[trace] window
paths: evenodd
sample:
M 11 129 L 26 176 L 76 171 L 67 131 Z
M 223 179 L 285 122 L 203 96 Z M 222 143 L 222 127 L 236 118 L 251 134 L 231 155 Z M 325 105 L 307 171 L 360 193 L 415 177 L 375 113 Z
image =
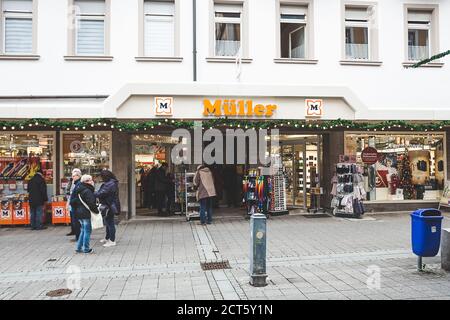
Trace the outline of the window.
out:
M 144 55 L 152 57 L 173 57 L 175 54 L 175 5 L 174 1 L 144 1 Z
M 32 54 L 34 50 L 33 49 L 33 0 L 4 0 L 0 2 L 3 20 L 2 23 L 3 29 L 2 33 L 3 43 L 2 45 L 3 49 L 1 53 L 9 55 L 26 54 Z
M 238 56 L 241 46 L 242 30 L 241 25 L 243 8 L 242 4 L 221 4 L 215 3 L 214 8 L 215 41 L 215 56 Z
M 432 17 L 432 13 L 429 11 L 424 11 L 408 10 L 408 60 L 412 61 L 416 61 L 426 59 L 430 57 L 430 32 Z
M 391 132 L 374 134 L 360 133 L 345 133 L 345 155 L 356 155 L 356 162 L 365 168 L 364 173 L 366 184 L 367 200 L 372 201 L 424 200 L 435 201 L 440 199 L 446 182 L 446 166 L 445 157 L 446 153 L 445 142 L 445 133 L 412 133 Z M 377 150 L 378 155 L 376 164 L 363 163 L 361 154 L 366 147 L 371 147 Z
M 300 59 L 306 58 L 307 53 L 306 42 L 307 33 L 306 28 L 308 6 L 280 5 L 280 32 L 281 58 Z
M 75 55 L 80 55 L 93 56 L 98 55 L 100 56 L 105 55 L 105 1 L 97 0 L 76 0 L 74 3 L 77 11 L 76 15 L 75 49 Z
M 345 7 L 345 58 L 351 60 L 370 60 L 369 47 L 369 8 L 365 7 Z

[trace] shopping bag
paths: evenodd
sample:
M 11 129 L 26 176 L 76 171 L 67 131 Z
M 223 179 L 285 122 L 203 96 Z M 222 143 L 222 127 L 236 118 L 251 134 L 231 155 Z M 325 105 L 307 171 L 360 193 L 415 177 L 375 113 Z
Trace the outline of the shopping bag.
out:
M 96 214 L 91 212 L 91 225 L 93 230 L 103 228 L 103 218 L 101 214 Z
M 103 218 L 101 214 L 92 212 L 92 211 L 89 207 L 83 200 L 79 194 L 78 196 L 80 200 L 84 206 L 91 214 L 91 226 L 93 230 L 102 228 L 104 226 L 103 223 Z

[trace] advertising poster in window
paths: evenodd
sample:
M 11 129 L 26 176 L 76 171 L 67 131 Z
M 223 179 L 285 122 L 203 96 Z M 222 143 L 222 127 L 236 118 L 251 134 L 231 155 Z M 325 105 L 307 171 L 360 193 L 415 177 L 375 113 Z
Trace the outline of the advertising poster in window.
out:
M 420 151 L 410 151 L 408 154 L 410 161 L 412 173 L 412 184 L 417 185 L 424 185 L 429 183 L 430 177 L 430 151 L 418 150 Z

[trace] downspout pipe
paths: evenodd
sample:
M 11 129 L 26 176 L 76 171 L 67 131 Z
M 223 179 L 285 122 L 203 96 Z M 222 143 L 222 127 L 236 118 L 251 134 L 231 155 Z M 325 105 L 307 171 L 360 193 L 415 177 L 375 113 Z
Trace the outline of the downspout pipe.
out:
M 197 80 L 197 1 L 193 0 L 193 81 L 196 82 Z

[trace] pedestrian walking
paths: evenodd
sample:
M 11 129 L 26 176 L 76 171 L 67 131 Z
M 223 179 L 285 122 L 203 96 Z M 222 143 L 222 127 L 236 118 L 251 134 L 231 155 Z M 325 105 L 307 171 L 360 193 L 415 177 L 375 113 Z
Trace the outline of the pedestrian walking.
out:
M 30 220 L 32 230 L 38 230 L 47 229 L 42 224 L 42 217 L 44 213 L 44 208 L 45 204 L 48 200 L 47 189 L 46 183 L 41 169 L 39 169 L 33 177 L 28 184 L 28 188 L 30 208 Z
M 155 196 L 156 206 L 157 204 L 158 215 L 162 215 L 164 212 L 163 213 L 163 208 L 165 205 L 165 201 L 167 193 L 169 183 L 166 175 L 167 163 L 164 163 L 156 170 L 155 175 Z
M 204 165 L 200 165 L 197 169 L 196 173 L 194 177 L 194 185 L 197 186 L 197 199 L 200 203 L 200 221 L 202 225 L 208 224 L 212 224 L 212 218 L 213 200 L 216 195 L 216 191 L 215 189 L 213 175 L 211 171 L 208 167 Z
M 98 214 L 99 212 L 96 203 L 96 199 L 94 193 L 94 182 L 91 175 L 83 175 L 80 180 L 80 183 L 75 192 L 70 204 L 74 211 L 75 216 L 79 221 L 81 226 L 81 230 L 79 238 L 77 242 L 76 252 L 81 253 L 92 253 L 93 250 L 90 246 L 90 238 L 92 230 L 91 219 L 91 212 Z
M 75 235 L 75 241 L 78 241 L 81 229 L 80 223 L 75 217 L 74 211 L 72 207 L 71 208 L 70 203 L 75 193 L 75 191 L 78 187 L 79 186 L 82 173 L 80 169 L 75 168 L 72 172 L 72 176 L 66 190 L 67 190 L 66 193 L 69 197 L 69 201 L 67 202 L 68 206 L 67 210 L 69 211 L 71 220 L 71 232 L 66 235 L 69 236 Z
M 116 238 L 115 215 L 120 215 L 120 206 L 119 195 L 118 180 L 112 172 L 108 170 L 102 170 L 100 175 L 102 179 L 103 183 L 99 190 L 100 191 L 95 192 L 95 197 L 99 199 L 100 203 L 100 212 L 104 218 L 106 229 L 106 234 L 105 239 L 101 240 L 100 242 L 104 243 L 103 247 L 111 247 L 116 245 Z

